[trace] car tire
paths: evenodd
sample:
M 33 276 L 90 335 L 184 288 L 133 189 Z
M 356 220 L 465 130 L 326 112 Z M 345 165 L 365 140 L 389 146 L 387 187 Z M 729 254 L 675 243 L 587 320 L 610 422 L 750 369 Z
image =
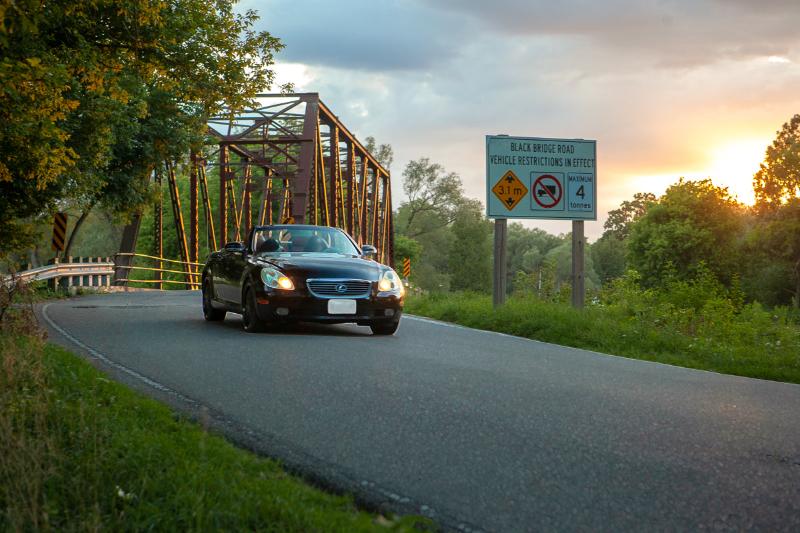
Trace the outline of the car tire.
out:
M 226 314 L 226 310 L 215 309 L 212 304 L 212 290 L 210 281 L 206 280 L 202 289 L 202 296 L 203 312 L 205 320 L 215 322 L 224 320 Z
M 265 322 L 258 317 L 257 310 L 257 306 L 254 291 L 248 287 L 243 298 L 244 303 L 242 312 L 243 324 L 244 330 L 249 333 L 256 333 L 264 331 L 266 326 Z
M 396 332 L 399 327 L 399 319 L 398 321 L 386 322 L 380 322 L 369 324 L 373 335 L 378 335 L 385 336 L 392 335 Z

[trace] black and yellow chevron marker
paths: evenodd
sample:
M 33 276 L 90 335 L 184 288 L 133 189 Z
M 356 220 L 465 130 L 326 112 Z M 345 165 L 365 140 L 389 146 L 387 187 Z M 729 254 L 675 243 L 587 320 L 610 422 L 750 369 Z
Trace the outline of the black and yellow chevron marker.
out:
M 411 273 L 411 263 L 410 258 L 404 258 L 403 261 L 403 277 L 405 278 L 409 278 Z
M 52 250 L 57 251 L 63 251 L 65 247 L 65 241 L 67 225 L 67 213 L 56 213 L 54 217 L 54 222 L 52 240 Z

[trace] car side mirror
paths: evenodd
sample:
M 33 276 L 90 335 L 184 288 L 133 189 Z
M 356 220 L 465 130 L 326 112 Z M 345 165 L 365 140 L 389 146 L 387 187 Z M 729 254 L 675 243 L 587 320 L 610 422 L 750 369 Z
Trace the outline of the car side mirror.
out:
M 228 242 L 230 243 L 226 243 L 224 248 L 226 251 L 235 252 L 240 252 L 244 253 L 245 251 L 245 247 L 243 243 L 239 242 Z
M 366 244 L 361 247 L 361 252 L 363 257 L 369 257 L 374 256 L 377 254 L 377 250 L 374 246 L 367 244 Z

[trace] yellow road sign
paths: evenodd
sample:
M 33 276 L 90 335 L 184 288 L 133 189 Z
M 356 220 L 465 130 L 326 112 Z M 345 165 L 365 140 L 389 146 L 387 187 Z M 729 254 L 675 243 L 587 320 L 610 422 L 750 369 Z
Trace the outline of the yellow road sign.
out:
M 492 187 L 492 191 L 509 211 L 513 210 L 524 197 L 526 197 L 528 190 L 522 181 L 515 175 L 513 171 L 508 170 L 498 182 Z
M 409 258 L 404 258 L 403 261 L 403 277 L 407 279 L 410 275 L 411 271 L 411 263 Z
M 59 252 L 64 250 L 65 246 L 65 240 L 67 225 L 67 213 L 56 213 L 54 217 L 54 223 L 52 239 L 52 250 Z

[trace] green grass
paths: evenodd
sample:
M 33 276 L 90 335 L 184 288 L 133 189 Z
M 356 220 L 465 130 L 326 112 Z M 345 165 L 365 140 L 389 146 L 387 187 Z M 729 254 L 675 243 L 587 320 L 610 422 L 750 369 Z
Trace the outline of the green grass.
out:
M 110 380 L 79 357 L 31 335 L 0 333 L 0 530 L 100 531 L 133 530 L 179 531 L 192 530 L 333 531 L 412 530 L 419 518 L 391 519 L 357 510 L 351 497 L 325 493 L 284 472 L 276 462 L 239 449 L 196 424 L 175 415 L 171 410 Z
M 534 298 L 512 297 L 504 306 L 494 310 L 490 296 L 452 293 L 408 297 L 405 306 L 406 312 L 485 330 L 495 331 L 538 340 L 611 354 L 730 374 L 781 381 L 800 383 L 800 328 L 784 310 L 768 312 L 755 305 L 745 306 L 735 314 L 727 304 L 714 300 L 706 303 L 699 311 L 653 301 L 650 306 L 610 305 L 590 305 L 579 311 L 566 304 L 545 302 Z

